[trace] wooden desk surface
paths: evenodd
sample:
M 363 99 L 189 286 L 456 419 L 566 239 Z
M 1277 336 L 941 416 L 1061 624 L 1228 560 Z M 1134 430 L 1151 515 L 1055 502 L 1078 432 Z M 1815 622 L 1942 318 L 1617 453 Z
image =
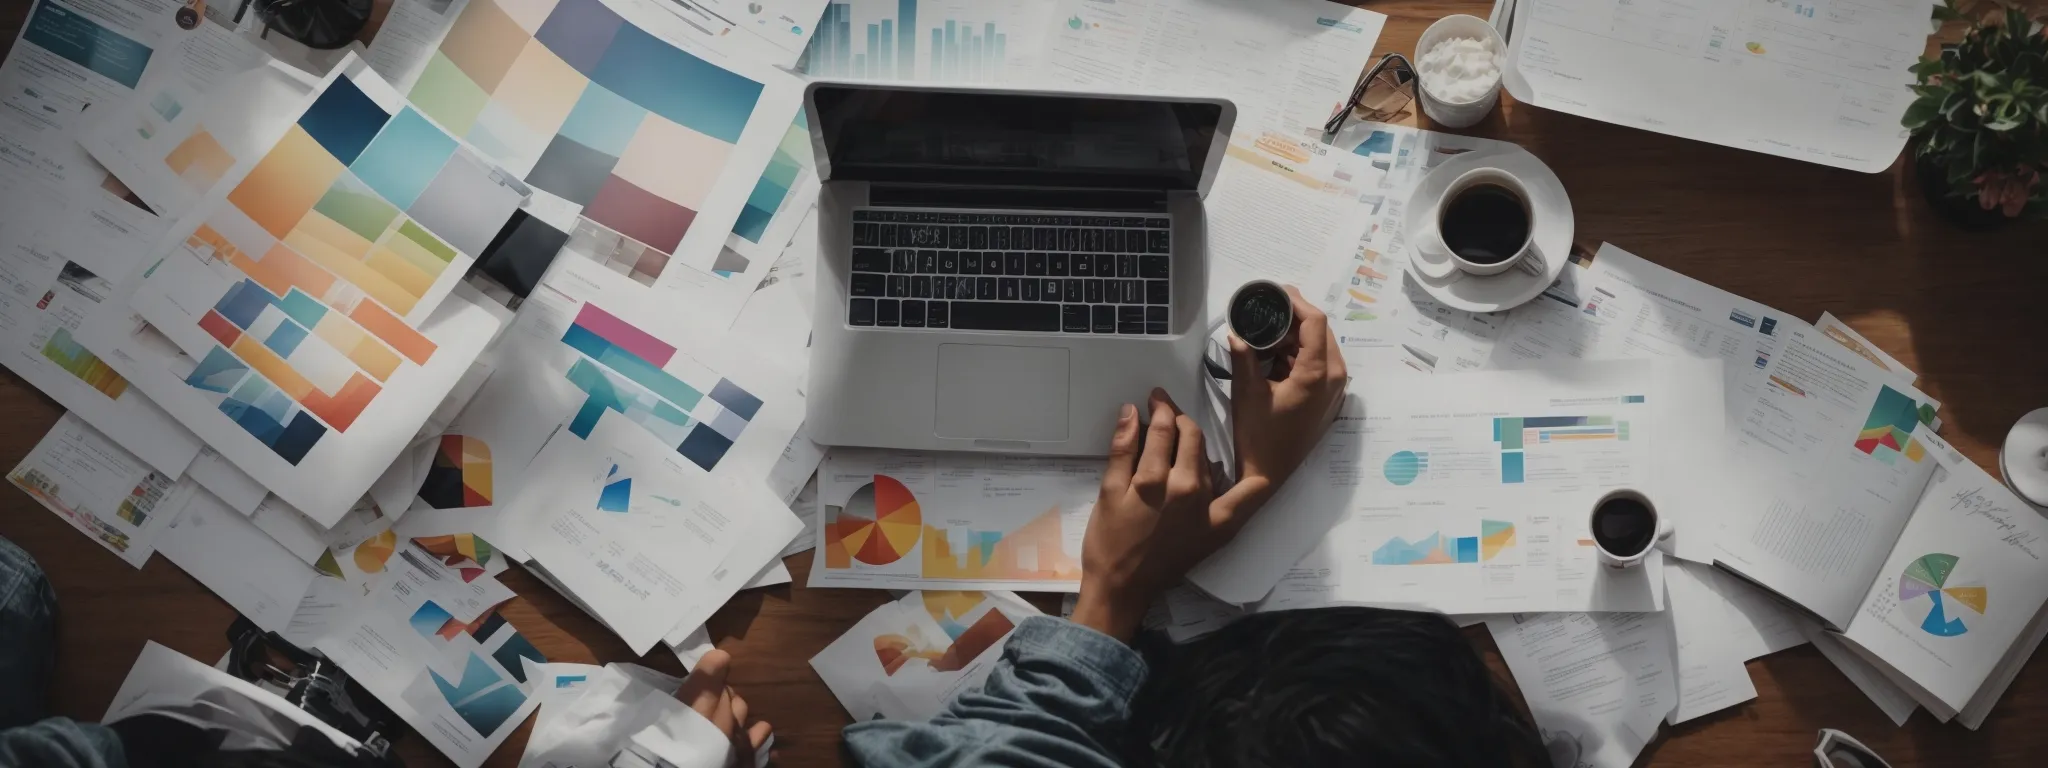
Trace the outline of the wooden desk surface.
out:
M 1506 103 L 1474 133 L 1525 145 L 1555 169 L 1573 196 L 1580 242 L 1610 241 L 1679 272 L 1810 320 L 1831 311 L 1921 374 L 1921 387 L 1944 403 L 1945 437 L 1979 464 L 1993 468 L 2005 430 L 2025 411 L 2048 404 L 2048 316 L 2040 300 L 2048 286 L 2048 225 L 2036 223 L 1981 235 L 1956 232 L 1931 216 L 1901 169 L 1869 176 L 1652 134 Z M 1806 645 L 1749 663 L 1758 700 L 1663 732 L 1640 765 L 1805 765 L 1818 727 L 1839 727 L 1871 745 L 1897 766 L 2020 764 L 2048 749 L 2048 663 L 2030 663 L 1980 732 L 1938 724 L 1923 712 L 1896 728 L 1813 648 Z M 127 568 L 23 494 L 0 490 L 0 534 L 26 548 L 45 565 L 63 604 L 61 655 L 55 713 L 97 720 L 147 638 L 209 662 L 224 653 L 231 609 L 173 565 L 158 557 L 138 572 Z M 777 724 L 780 764 L 794 768 L 839 765 L 838 732 L 849 718 L 808 665 L 808 659 L 887 597 L 881 592 L 780 587 L 744 593 L 710 622 L 718 646 L 737 656 L 734 683 L 762 716 Z M 504 612 L 551 660 L 595 663 L 633 659 L 615 636 L 551 591 L 516 570 L 505 580 L 521 594 Z M 58 406 L 9 373 L 0 379 L 0 413 L 15 425 L 0 435 L 0 467 L 13 466 L 61 414 Z M 1410 52 L 1425 26 L 1449 12 L 1487 14 L 1484 0 L 1387 0 L 1362 4 L 1389 15 L 1380 50 Z M 3 0 L 0 35 L 12 42 L 29 5 L 28 0 Z M 414 735 L 403 746 L 411 766 L 446 762 Z M 497 752 L 489 765 L 514 766 L 526 740 L 522 731 Z M 1468 634 L 1505 678 L 1494 646 L 1482 628 Z M 643 663 L 677 673 L 675 658 L 659 650 Z M 808 572 L 807 555 L 789 563 L 800 585 Z

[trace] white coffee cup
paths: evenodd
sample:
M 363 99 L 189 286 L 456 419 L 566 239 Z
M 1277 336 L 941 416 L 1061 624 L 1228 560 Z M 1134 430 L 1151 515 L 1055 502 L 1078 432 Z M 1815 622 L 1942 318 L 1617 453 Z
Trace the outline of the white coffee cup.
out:
M 1469 274 L 1480 276 L 1496 275 L 1517 268 L 1533 276 L 1543 276 L 1547 270 L 1547 261 L 1535 241 L 1534 235 L 1537 225 L 1530 191 L 1520 178 L 1503 169 L 1494 167 L 1479 167 L 1463 173 L 1447 185 L 1443 193 L 1427 203 L 1432 206 L 1432 214 L 1424 218 L 1425 230 L 1410 234 L 1411 240 L 1427 260 L 1442 264 L 1446 262 Z M 1528 226 L 1522 244 L 1507 258 L 1495 263 L 1480 263 L 1467 260 L 1453 251 L 1443 236 L 1442 225 L 1450 203 L 1463 193 L 1481 185 L 1498 186 L 1510 192 L 1522 205 Z
M 1638 491 L 1624 488 L 1611 491 L 1600 498 L 1593 506 L 1588 518 L 1588 530 L 1595 547 L 1599 561 L 1610 568 L 1625 569 L 1640 565 L 1658 545 L 1673 534 L 1674 527 L 1668 518 L 1664 518 L 1647 496 Z M 1603 507 L 1615 500 L 1635 501 L 1648 510 L 1654 533 L 1648 542 L 1641 547 L 1640 551 L 1625 555 L 1609 551 L 1601 542 L 1598 530 L 1598 518 Z

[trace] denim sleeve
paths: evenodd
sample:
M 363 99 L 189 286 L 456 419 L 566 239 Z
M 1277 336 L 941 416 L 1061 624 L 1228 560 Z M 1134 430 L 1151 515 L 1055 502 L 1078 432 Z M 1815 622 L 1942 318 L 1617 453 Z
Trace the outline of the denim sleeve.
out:
M 877 721 L 848 725 L 844 734 L 847 751 L 858 765 L 914 768 L 939 768 L 943 766 L 988 766 L 1085 768 L 1091 766 L 1118 767 L 1116 743 L 1129 717 L 1129 706 L 1147 672 L 1142 656 L 1119 641 L 1062 619 L 1032 616 L 1007 640 L 1001 660 L 979 689 L 963 692 L 929 722 Z
M 115 731 L 98 724 L 77 722 L 63 717 L 52 717 L 34 723 L 0 731 L 0 766 L 33 766 L 55 768 L 123 768 L 127 765 L 122 744 Z

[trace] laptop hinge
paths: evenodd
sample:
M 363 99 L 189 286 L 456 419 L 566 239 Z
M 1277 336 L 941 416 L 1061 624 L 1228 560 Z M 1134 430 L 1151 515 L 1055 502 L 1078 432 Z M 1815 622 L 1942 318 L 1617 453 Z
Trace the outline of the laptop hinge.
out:
M 1163 190 L 1144 190 L 1056 188 L 980 187 L 936 185 L 894 185 L 872 184 L 869 190 L 869 205 L 881 207 L 919 207 L 1056 210 L 1089 210 L 1123 212 L 1166 212 L 1167 196 Z

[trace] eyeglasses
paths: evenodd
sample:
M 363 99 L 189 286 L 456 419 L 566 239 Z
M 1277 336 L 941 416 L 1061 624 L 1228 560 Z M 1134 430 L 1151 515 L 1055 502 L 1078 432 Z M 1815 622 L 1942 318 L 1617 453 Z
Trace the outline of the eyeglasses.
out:
M 1888 763 L 1867 747 L 1843 732 L 1833 729 L 1822 729 L 1819 733 L 1819 740 L 1814 749 L 1814 765 L 1818 768 L 1890 768 Z
M 1328 141 L 1337 134 L 1354 111 L 1359 112 L 1362 120 L 1389 122 L 1400 115 L 1416 99 L 1414 90 L 1417 77 L 1414 67 L 1404 55 L 1397 53 L 1388 53 L 1368 68 L 1354 86 L 1349 99 L 1325 124 L 1324 140 Z

